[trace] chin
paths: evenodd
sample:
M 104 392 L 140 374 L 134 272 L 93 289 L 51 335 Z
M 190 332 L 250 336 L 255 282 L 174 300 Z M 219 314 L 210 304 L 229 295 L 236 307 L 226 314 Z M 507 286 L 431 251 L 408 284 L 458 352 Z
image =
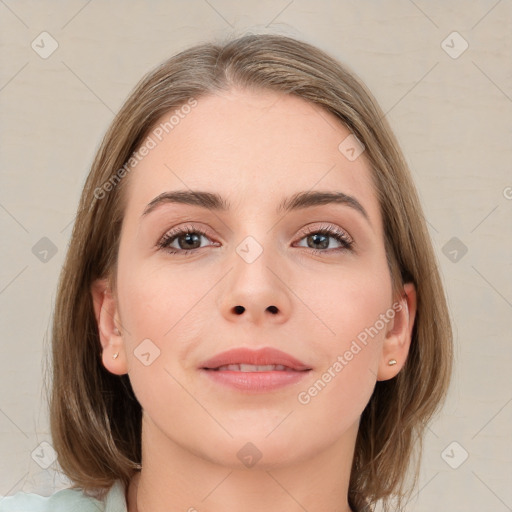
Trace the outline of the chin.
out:
M 234 437 L 225 441 L 209 439 L 212 444 L 206 447 L 202 455 L 213 463 L 237 470 L 245 469 L 266 470 L 281 468 L 308 458 L 318 452 L 318 448 L 312 446 L 308 448 L 295 440 L 285 432 L 278 433 L 278 429 L 269 435 L 267 430 L 258 430 L 258 435 L 253 435 L 249 432 L 240 431 L 240 433 L 231 432 Z M 301 451 L 297 450 L 297 446 L 301 446 Z

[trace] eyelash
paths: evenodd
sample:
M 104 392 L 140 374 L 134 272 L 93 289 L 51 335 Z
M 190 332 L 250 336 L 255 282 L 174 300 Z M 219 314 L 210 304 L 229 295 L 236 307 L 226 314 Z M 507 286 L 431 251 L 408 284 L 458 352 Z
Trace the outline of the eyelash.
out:
M 323 249 L 323 250 L 308 248 L 313 254 L 323 254 L 349 250 L 353 250 L 353 241 L 346 232 L 333 225 L 320 228 L 308 228 L 306 232 L 301 236 L 300 240 L 314 234 L 320 234 L 329 236 L 337 240 L 342 246 L 334 249 Z M 186 256 L 197 251 L 202 248 L 190 249 L 180 249 L 178 250 L 169 248 L 169 244 L 181 235 L 188 234 L 198 234 L 208 238 L 208 234 L 203 230 L 199 228 L 190 226 L 187 226 L 167 232 L 157 244 L 158 248 L 172 254 L 177 254 Z

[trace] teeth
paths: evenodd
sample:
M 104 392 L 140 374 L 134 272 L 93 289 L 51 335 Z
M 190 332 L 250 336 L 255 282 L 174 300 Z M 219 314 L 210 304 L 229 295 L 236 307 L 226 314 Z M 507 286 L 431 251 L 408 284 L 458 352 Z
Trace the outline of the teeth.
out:
M 291 370 L 283 365 L 262 365 L 240 364 L 231 364 L 229 365 L 224 365 L 217 368 L 217 370 L 224 371 L 230 371 L 251 372 L 255 372 L 276 371 L 274 370 L 282 371 Z

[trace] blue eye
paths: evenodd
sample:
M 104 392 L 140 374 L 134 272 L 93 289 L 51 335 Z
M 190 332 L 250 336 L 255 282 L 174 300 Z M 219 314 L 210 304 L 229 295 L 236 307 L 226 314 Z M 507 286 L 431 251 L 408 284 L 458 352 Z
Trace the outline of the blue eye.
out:
M 314 254 L 318 254 L 335 251 L 346 250 L 351 250 L 353 245 L 353 241 L 347 233 L 335 226 L 331 226 L 323 228 L 317 229 L 314 228 L 309 230 L 301 240 L 308 239 L 308 246 Z M 329 238 L 334 239 L 338 242 L 339 247 L 329 248 L 330 244 Z

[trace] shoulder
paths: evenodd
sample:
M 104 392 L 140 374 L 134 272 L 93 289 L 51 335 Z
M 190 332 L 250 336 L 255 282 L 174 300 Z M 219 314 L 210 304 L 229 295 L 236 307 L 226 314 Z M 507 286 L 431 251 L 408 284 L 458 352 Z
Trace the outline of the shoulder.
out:
M 19 492 L 11 496 L 0 496 L 0 512 L 68 512 L 71 510 L 74 512 L 127 512 L 124 486 L 120 480 L 117 480 L 102 500 L 91 497 L 87 495 L 80 489 L 62 489 L 47 497 L 31 493 Z

